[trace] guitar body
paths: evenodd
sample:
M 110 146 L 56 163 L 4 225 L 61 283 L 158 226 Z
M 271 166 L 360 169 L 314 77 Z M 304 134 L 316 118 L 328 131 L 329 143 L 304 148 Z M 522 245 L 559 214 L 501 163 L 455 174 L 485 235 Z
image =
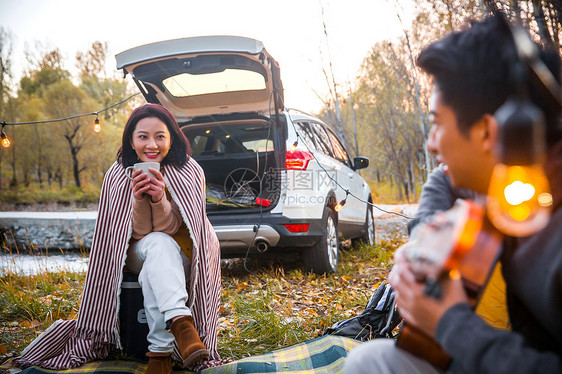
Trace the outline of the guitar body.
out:
M 406 323 L 403 326 L 397 339 L 397 346 L 410 353 L 425 360 L 434 366 L 443 370 L 446 370 L 450 364 L 451 358 L 447 352 L 433 339 L 418 329 Z
M 499 256 L 502 237 L 487 219 L 483 208 L 474 202 L 466 200 L 458 200 L 449 211 L 437 213 L 432 221 L 424 224 L 417 229 L 410 241 L 401 248 L 409 262 L 419 282 L 426 282 L 426 293 L 437 298 L 441 297 L 439 281 L 446 277 L 461 277 L 472 307 L 475 308 Z M 438 343 L 418 329 L 405 323 L 397 340 L 397 346 L 427 361 L 437 367 L 444 370 L 449 366 L 451 358 Z

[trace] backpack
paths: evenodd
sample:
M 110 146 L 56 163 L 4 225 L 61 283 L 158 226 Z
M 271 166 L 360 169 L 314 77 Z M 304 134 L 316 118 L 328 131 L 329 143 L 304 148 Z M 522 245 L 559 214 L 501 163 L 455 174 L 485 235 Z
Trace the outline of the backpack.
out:
M 383 282 L 378 287 L 373 294 L 367 304 L 364 311 L 360 314 L 347 320 L 337 322 L 331 327 L 326 330 L 322 335 L 337 335 L 351 338 L 362 341 L 369 340 L 376 338 L 394 338 L 393 331 L 401 321 L 399 314 L 395 309 L 395 298 L 394 291 L 389 284 Z

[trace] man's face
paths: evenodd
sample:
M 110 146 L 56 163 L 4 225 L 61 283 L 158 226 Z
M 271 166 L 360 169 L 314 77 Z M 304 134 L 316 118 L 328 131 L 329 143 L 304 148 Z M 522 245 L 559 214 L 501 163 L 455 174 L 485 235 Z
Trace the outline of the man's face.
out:
M 494 162 L 490 149 L 491 141 L 488 129 L 489 123 L 482 120 L 474 124 L 466 134 L 461 133 L 458 125 L 456 116 L 451 107 L 442 102 L 441 94 L 438 89 L 434 87 L 430 103 L 430 120 L 432 124 L 427 142 L 428 150 L 436 155 L 438 162 L 445 164 L 445 170 L 451 179 L 452 184 L 458 188 L 468 188 L 482 193 L 486 193 Z M 494 118 L 488 115 L 488 119 Z

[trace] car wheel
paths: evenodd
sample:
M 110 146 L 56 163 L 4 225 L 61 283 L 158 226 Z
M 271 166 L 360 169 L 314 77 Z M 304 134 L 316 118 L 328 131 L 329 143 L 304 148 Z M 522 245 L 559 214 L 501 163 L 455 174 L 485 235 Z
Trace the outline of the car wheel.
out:
M 329 208 L 325 206 L 322 221 L 323 224 L 322 237 L 313 247 L 303 249 L 303 259 L 307 270 L 311 270 L 317 274 L 331 273 L 336 272 L 339 259 L 339 238 L 337 226 L 337 221 L 335 213 Z
M 362 243 L 368 244 L 370 246 L 374 246 L 375 244 L 376 233 L 375 229 L 376 229 L 374 220 L 373 215 L 373 209 L 372 205 L 368 204 L 367 207 L 367 211 L 364 226 L 364 234 L 358 238 L 352 240 L 354 248 Z

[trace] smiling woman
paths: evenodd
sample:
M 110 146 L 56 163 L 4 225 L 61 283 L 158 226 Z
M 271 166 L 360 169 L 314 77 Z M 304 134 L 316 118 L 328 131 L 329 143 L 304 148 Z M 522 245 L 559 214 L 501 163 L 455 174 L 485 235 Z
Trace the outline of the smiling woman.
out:
M 161 162 L 167 155 L 171 145 L 171 136 L 164 122 L 155 117 L 145 117 L 138 122 L 132 136 L 132 147 L 140 161 L 145 162 L 153 161 L 154 162 Z
M 125 271 L 137 274 L 142 291 L 149 330 L 147 337 L 149 362 L 147 370 L 148 374 L 167 374 L 172 372 L 171 356 L 175 345 L 179 350 L 178 359 L 183 368 L 205 360 L 220 360 L 217 350 L 217 327 L 220 286 L 219 242 L 212 227 L 206 216 L 205 195 L 205 178 L 201 167 L 190 156 L 191 150 L 175 119 L 167 109 L 157 104 L 146 104 L 134 110 L 126 124 L 117 160 L 106 173 L 103 183 L 91 252 L 89 268 L 77 320 L 58 321 L 26 349 L 16 361 L 21 366 L 37 365 L 48 368 L 59 369 L 79 366 L 89 361 L 106 357 L 113 347 L 120 347 L 117 309 L 121 283 Z M 160 162 L 160 170 L 150 169 L 151 177 L 141 170 L 134 171 L 130 181 L 125 171 L 127 166 L 143 161 Z
M 138 162 L 160 162 L 162 165 L 171 164 L 179 167 L 185 164 L 191 154 L 191 148 L 184 134 L 179 128 L 177 122 L 170 112 L 159 105 L 151 104 L 146 104 L 133 111 L 124 128 L 121 147 L 118 152 L 117 157 L 121 164 L 126 168 Z

